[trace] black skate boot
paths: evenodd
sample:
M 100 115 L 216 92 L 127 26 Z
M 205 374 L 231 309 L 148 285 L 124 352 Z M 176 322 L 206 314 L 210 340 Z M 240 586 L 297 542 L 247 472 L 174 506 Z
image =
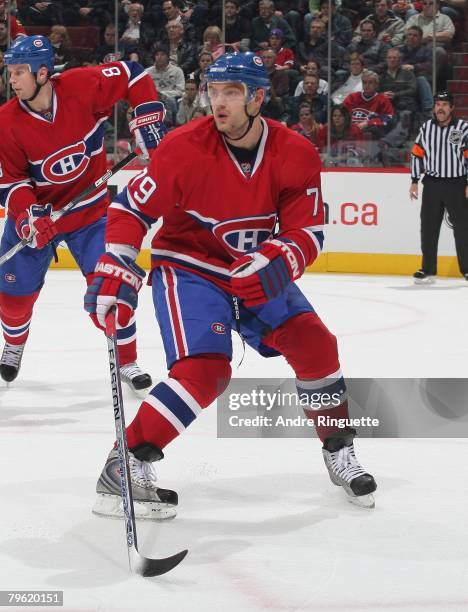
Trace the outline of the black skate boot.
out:
M 146 396 L 148 391 L 152 386 L 152 381 L 151 376 L 140 369 L 136 362 L 130 363 L 120 367 L 121 381 L 127 383 L 130 388 L 140 399 L 144 399 Z
M 129 463 L 135 514 L 135 519 L 162 520 L 176 517 L 176 507 L 178 503 L 178 494 L 174 491 L 156 487 L 157 477 L 151 462 L 163 459 L 163 452 L 158 448 L 150 444 L 143 444 L 129 452 Z M 112 449 L 97 483 L 96 490 L 98 496 L 92 511 L 98 515 L 113 518 L 122 518 L 123 514 L 120 485 L 119 458 L 117 449 Z
M 16 345 L 6 343 L 4 347 L 0 361 L 0 375 L 3 380 L 9 383 L 16 379 L 20 369 L 22 357 L 25 345 L 26 344 Z
M 372 493 L 376 490 L 377 486 L 373 476 L 367 473 L 362 467 L 357 460 L 354 451 L 353 440 L 356 434 L 356 430 L 352 428 L 346 428 L 332 434 L 325 439 L 322 451 L 324 460 L 331 480 L 335 485 L 343 487 L 348 496 L 349 501 L 363 507 L 372 508 L 376 505 Z
M 432 284 L 436 282 L 436 276 L 434 275 L 429 274 L 422 270 L 417 270 L 413 275 L 415 285 L 416 284 Z

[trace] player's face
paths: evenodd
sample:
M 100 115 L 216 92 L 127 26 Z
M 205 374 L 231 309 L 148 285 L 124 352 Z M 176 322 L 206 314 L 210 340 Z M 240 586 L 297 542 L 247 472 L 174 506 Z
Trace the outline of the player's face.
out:
M 12 65 L 8 66 L 9 79 L 12 88 L 19 99 L 24 100 L 28 99 L 34 94 L 36 87 L 35 79 L 30 70 L 29 65 L 25 64 L 20 64 L 16 65 Z
M 246 94 L 244 85 L 240 83 L 210 83 L 208 87 L 208 93 L 213 114 L 216 126 L 218 130 L 229 138 L 236 138 L 244 132 L 248 120 L 245 112 L 246 98 Z M 257 100 L 257 96 L 262 97 L 258 89 L 256 99 L 248 103 L 247 108 L 249 114 L 256 114 L 260 105 L 262 100 Z

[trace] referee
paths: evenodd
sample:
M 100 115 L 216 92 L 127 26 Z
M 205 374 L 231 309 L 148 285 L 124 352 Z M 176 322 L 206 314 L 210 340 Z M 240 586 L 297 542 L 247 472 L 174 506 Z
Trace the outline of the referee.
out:
M 415 283 L 420 284 L 434 283 L 437 272 L 437 250 L 440 231 L 445 209 L 448 213 L 453 226 L 456 249 L 459 267 L 464 279 L 468 281 L 468 170 L 468 122 L 455 118 L 453 96 L 444 91 L 434 95 L 434 118 L 425 122 L 420 129 L 411 152 L 411 175 L 410 200 L 418 199 L 418 183 L 420 176 L 424 172 L 421 214 L 421 235 L 422 267 L 413 275 Z

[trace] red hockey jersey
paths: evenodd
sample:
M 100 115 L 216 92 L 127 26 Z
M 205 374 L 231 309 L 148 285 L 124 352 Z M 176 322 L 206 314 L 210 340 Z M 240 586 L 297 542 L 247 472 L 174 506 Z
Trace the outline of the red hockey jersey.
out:
M 323 210 L 320 181 L 320 159 L 314 146 L 303 137 L 274 121 L 262 119 L 263 131 L 255 163 L 250 172 L 246 175 L 217 129 L 212 116 L 189 123 L 167 135 L 154 155 L 148 168 L 130 182 L 127 188 L 119 194 L 109 208 L 106 242 L 129 244 L 139 249 L 146 231 L 161 216 L 164 222 L 152 241 L 152 267 L 167 264 L 192 271 L 211 280 L 229 292 L 229 268 L 233 261 L 247 251 L 256 248 L 265 240 L 275 234 L 297 246 L 302 256 L 302 270 L 316 259 L 323 245 Z
M 344 99 L 343 104 L 349 111 L 352 117 L 352 123 L 358 123 L 367 120 L 370 126 L 385 126 L 390 122 L 394 115 L 394 111 L 393 106 L 389 98 L 379 92 L 370 98 L 366 98 L 362 92 L 355 92 L 350 94 Z
M 106 154 L 103 146 L 105 121 L 109 116 L 113 104 L 121 99 L 127 99 L 132 106 L 158 98 L 153 82 L 140 65 L 134 62 L 116 62 L 95 67 L 74 69 L 52 78 L 53 94 L 51 113 L 48 118 L 31 110 L 27 104 L 14 98 L 0 108 L 0 204 L 8 207 L 8 215 L 13 218 L 33 203 L 52 203 L 54 211 L 60 209 L 84 190 L 106 172 Z M 108 203 L 106 186 L 97 189 L 57 222 L 59 232 L 70 232 L 93 222 L 103 215 Z

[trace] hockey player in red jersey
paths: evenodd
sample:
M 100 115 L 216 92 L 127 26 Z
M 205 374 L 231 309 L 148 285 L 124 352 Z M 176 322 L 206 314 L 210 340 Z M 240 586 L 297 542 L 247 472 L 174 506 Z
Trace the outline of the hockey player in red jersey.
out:
M 99 258 L 106 250 L 104 242 L 105 217 L 108 204 L 107 189 L 105 185 L 97 189 L 54 223 L 49 214 L 62 208 L 106 172 L 106 154 L 103 146 L 104 126 L 114 103 L 126 98 L 135 110 L 131 126 L 144 154 L 148 157 L 158 144 L 165 131 L 162 121 L 164 109 L 157 96 L 153 82 L 140 65 L 133 62 L 116 62 L 93 68 L 76 69 L 52 77 L 54 54 L 48 39 L 41 36 L 22 37 L 8 49 L 5 55 L 11 85 L 17 97 L 0 107 L 0 204 L 7 207 L 7 219 L 0 246 L 0 254 L 5 253 L 21 239 L 32 237 L 30 248 L 25 248 L 0 267 L 0 318 L 6 343 L 0 361 L 0 376 L 9 383 L 18 375 L 24 348 L 29 332 L 34 304 L 39 295 L 56 245 L 63 240 L 67 243 L 84 276 L 89 279 Z M 122 378 L 135 391 L 141 393 L 152 384 L 150 376 L 140 370 L 137 364 L 135 319 L 132 315 L 118 331 L 118 340 Z M 117 262 L 133 261 L 133 251 L 129 255 L 127 246 L 121 248 L 107 244 L 108 256 Z M 123 287 L 118 299 L 125 304 L 127 291 Z
M 248 344 L 264 356 L 283 355 L 295 372 L 300 394 L 338 394 L 340 405 L 306 409 L 307 415 L 348 419 L 346 388 L 339 364 L 336 341 L 294 282 L 319 255 L 322 246 L 324 217 L 320 183 L 320 159 L 313 145 L 277 122 L 263 119 L 259 113 L 270 83 L 261 59 L 250 52 L 221 55 L 205 72 L 213 116 L 197 120 L 167 135 L 145 171 L 135 177 L 110 205 L 105 241 L 138 251 L 149 227 L 161 216 L 164 223 L 152 240 L 152 263 L 151 282 L 156 313 L 164 343 L 169 376 L 151 390 L 127 431 L 136 515 L 145 518 L 164 518 L 176 515 L 177 493 L 156 487 L 152 462 L 163 458 L 163 449 L 227 388 L 231 374 L 231 331 L 237 328 Z M 356 461 L 353 444 L 355 430 L 320 424 L 316 429 L 323 444 L 323 456 L 333 483 L 343 487 L 351 500 L 372 507 L 375 481 Z M 115 295 L 125 284 L 136 286 L 144 274 L 125 266 L 118 270 L 106 267 L 110 254 L 105 254 L 97 264 L 95 276 L 85 297 L 85 307 L 102 328 L 110 305 L 117 304 L 117 316 L 123 326 L 130 314 L 121 310 Z M 93 511 L 98 514 L 115 517 L 121 513 L 117 450 L 112 449 L 97 484 L 98 499 Z

